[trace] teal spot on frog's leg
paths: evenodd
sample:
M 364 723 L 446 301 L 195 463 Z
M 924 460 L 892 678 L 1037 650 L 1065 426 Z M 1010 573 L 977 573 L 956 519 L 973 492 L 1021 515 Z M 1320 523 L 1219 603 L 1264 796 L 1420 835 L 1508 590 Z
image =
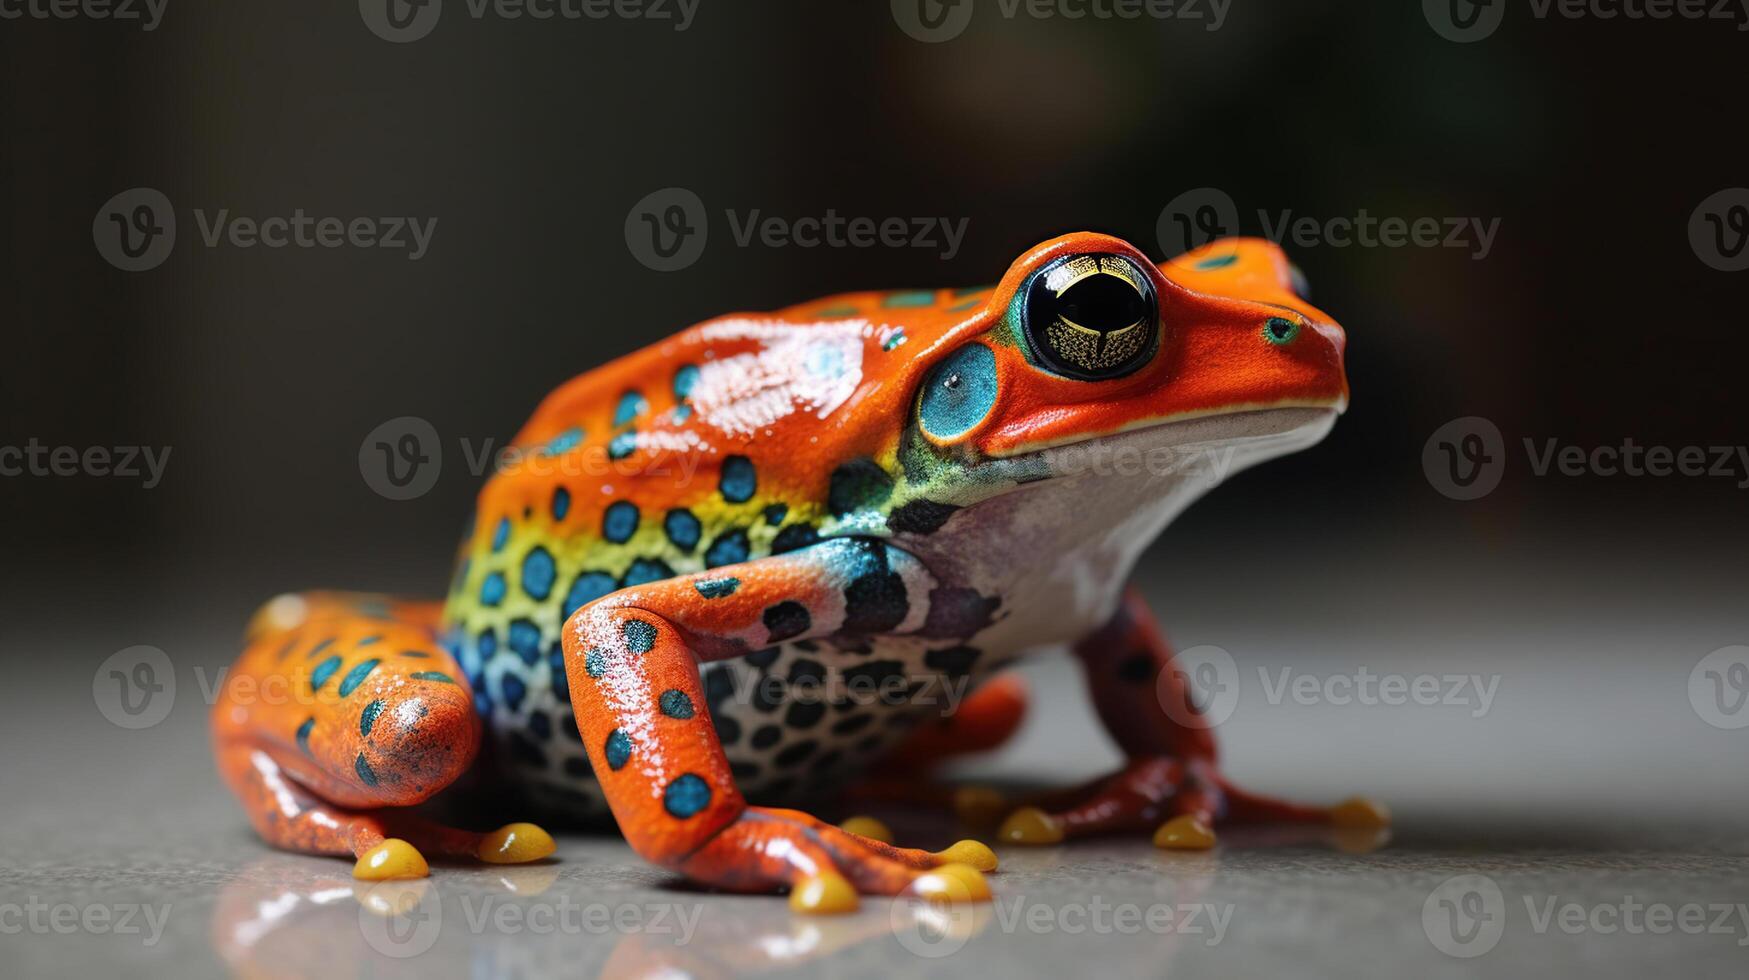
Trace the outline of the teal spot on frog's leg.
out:
M 609 458 L 615 460 L 623 459 L 631 455 L 637 449 L 637 435 L 635 431 L 628 431 L 617 434 L 610 442 L 608 449 Z
M 855 315 L 858 311 L 857 306 L 846 304 L 838 304 L 815 311 L 814 316 L 824 319 L 837 319 Z
M 664 807 L 671 816 L 680 819 L 688 818 L 702 811 L 709 805 L 712 795 L 709 785 L 700 777 L 691 773 L 685 773 L 676 778 L 664 791 Z
M 365 706 L 360 715 L 359 728 L 362 736 L 368 737 L 377 719 L 385 707 L 385 702 L 381 699 L 375 699 Z
M 480 600 L 483 605 L 496 607 L 503 601 L 506 591 L 506 582 L 502 572 L 492 572 L 487 575 L 481 584 Z
M 731 455 L 724 459 L 721 469 L 719 481 L 719 488 L 725 500 L 732 503 L 741 503 L 751 499 L 756 489 L 756 470 L 750 459 L 742 455 Z
M 581 443 L 584 437 L 584 431 L 579 427 L 570 427 L 551 439 L 546 446 L 546 452 L 553 454 L 560 454 L 574 448 Z
M 349 670 L 341 682 L 338 691 L 341 697 L 348 696 L 361 685 L 380 663 L 379 659 L 370 659 L 359 663 Z
M 327 637 L 317 642 L 306 655 L 306 660 L 312 659 L 332 645 L 335 640 L 331 637 Z
M 930 290 L 890 292 L 883 300 L 882 306 L 890 308 L 899 307 L 924 307 L 932 305 L 935 300 L 935 292 Z
M 311 754 L 309 739 L 315 724 L 313 715 L 300 724 L 296 731 L 296 741 L 300 748 L 306 755 Z
M 962 435 L 983 421 L 995 405 L 998 394 L 998 380 L 995 356 L 989 348 L 979 343 L 968 343 L 945 359 L 926 379 L 918 410 L 920 424 L 931 437 L 947 439 Z
M 1196 264 L 1195 268 L 1201 271 L 1209 271 L 1227 267 L 1237 262 L 1238 256 L 1234 253 L 1203 259 Z
M 599 571 L 585 571 L 579 575 L 567 594 L 562 612 L 563 617 L 567 619 L 579 608 L 614 591 L 616 583 L 612 575 Z
M 640 522 L 639 510 L 634 503 L 622 500 L 610 504 L 604 513 L 602 527 L 602 536 L 611 543 L 625 543 L 635 532 Z
M 496 553 L 502 550 L 507 542 L 511 528 L 508 518 L 500 518 L 495 528 L 491 544 L 491 550 Z
M 610 769 L 617 771 L 624 767 L 629 760 L 632 750 L 632 744 L 630 739 L 622 729 L 615 728 L 607 737 L 604 746 L 604 754 Z
M 629 619 L 622 624 L 622 634 L 631 652 L 640 654 L 649 652 L 653 647 L 658 634 L 656 628 L 648 622 L 636 619 Z
M 315 666 L 312 670 L 310 678 L 312 692 L 320 690 L 327 680 L 338 671 L 342 663 L 342 658 L 337 655 L 328 658 Z
M 399 655 L 404 658 L 423 659 L 428 659 L 430 655 L 422 651 L 402 651 Z
M 907 341 L 907 337 L 903 330 L 901 329 L 896 331 L 885 340 L 882 345 L 883 351 L 891 351 L 902 345 Z
M 598 649 L 592 649 L 587 652 L 585 659 L 585 669 L 590 678 L 599 678 L 605 673 L 606 667 L 605 653 Z
M 648 402 L 640 392 L 633 390 L 624 393 L 617 404 L 612 424 L 616 427 L 626 425 L 648 410 Z
M 355 761 L 355 770 L 361 780 L 368 786 L 378 786 L 378 778 L 361 751 Z
M 991 291 L 994 287 L 990 285 L 983 286 L 963 287 L 954 289 L 952 294 L 954 298 L 958 298 L 962 297 L 975 295 Z
M 699 368 L 692 364 L 686 364 L 677 369 L 673 377 L 672 388 L 675 398 L 682 399 L 689 397 L 699 377 Z
M 972 299 L 948 307 L 946 311 L 952 313 L 963 312 L 974 308 L 980 305 L 983 301 L 980 299 Z
M 701 579 L 694 582 L 695 590 L 703 597 L 707 599 L 714 599 L 726 597 L 733 594 L 739 587 L 739 580 L 733 576 L 715 579 Z
M 831 475 L 828 490 L 828 507 L 834 515 L 840 517 L 858 510 L 877 507 L 890 497 L 894 483 L 893 478 L 871 459 L 864 458 L 850 461 L 839 466 Z
M 571 495 L 568 489 L 564 487 L 557 487 L 554 492 L 551 507 L 552 516 L 555 521 L 563 521 L 567 515 L 571 504 Z
M 364 637 L 357 641 L 356 646 L 361 647 L 368 646 L 380 641 L 383 637 L 379 634 Z
M 659 707 L 663 714 L 671 718 L 682 720 L 691 719 L 694 714 L 694 706 L 687 694 L 677 689 L 669 689 L 661 694 L 659 700 Z
M 671 411 L 671 417 L 673 422 L 678 423 L 684 422 L 692 416 L 692 408 L 688 405 L 682 404 L 674 407 Z
M 688 509 L 677 508 L 668 511 L 664 518 L 664 531 L 671 543 L 682 552 L 689 553 L 698 545 L 702 531 L 701 524 L 697 517 Z
M 449 675 L 443 672 L 437 671 L 423 671 L 410 674 L 409 677 L 414 680 L 427 681 L 442 683 L 456 684 L 455 680 Z
M 556 576 L 556 570 L 554 560 L 550 552 L 543 546 L 536 546 L 530 550 L 523 562 L 521 580 L 523 590 L 531 598 L 537 601 L 544 601 L 550 593 Z

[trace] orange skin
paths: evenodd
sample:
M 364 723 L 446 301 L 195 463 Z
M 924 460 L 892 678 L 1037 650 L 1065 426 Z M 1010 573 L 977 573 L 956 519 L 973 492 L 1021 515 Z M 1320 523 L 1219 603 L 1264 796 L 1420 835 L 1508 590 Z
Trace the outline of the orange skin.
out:
M 937 853 L 898 848 L 832 827 L 796 811 L 749 806 L 719 740 L 699 666 L 774 645 L 855 635 L 947 637 L 933 607 L 952 548 L 929 536 L 956 510 L 974 506 L 1042 450 L 1178 421 L 1280 407 L 1340 411 L 1348 400 L 1341 328 L 1294 293 L 1292 268 L 1276 246 L 1257 240 L 1220 241 L 1159 266 L 1118 238 L 1080 232 L 1027 251 L 993 287 L 911 293 L 862 292 L 706 322 L 567 382 L 543 401 L 513 442 L 520 453 L 488 481 L 446 606 L 315 594 L 264 609 L 213 716 L 219 766 L 265 840 L 289 849 L 364 856 L 393 836 L 436 854 L 474 854 L 500 840 L 399 816 L 468 770 L 482 741 L 480 667 L 453 651 L 517 618 L 531 671 L 554 644 L 552 691 L 566 690 L 592 773 L 629 843 L 643 856 L 704 883 L 737 890 L 794 889 L 791 903 L 811 911 L 840 911 L 859 893 L 986 891 L 975 871 L 946 865 L 995 863 L 977 844 Z M 1113 618 L 1078 642 L 1102 716 L 1132 760 L 1121 772 L 1003 830 L 1011 842 L 1150 828 L 1165 816 L 1188 819 L 1200 833 L 1221 819 L 1347 820 L 1355 811 L 1282 804 L 1236 790 L 1218 772 L 1211 733 L 1175 724 L 1159 700 L 1189 697 L 1170 669 L 1171 653 L 1139 600 L 1112 598 Z M 1035 364 L 1009 313 L 1036 273 L 1058 259 L 1091 253 L 1125 258 L 1146 276 L 1157 302 L 1157 351 L 1125 373 L 1089 381 Z M 896 765 L 925 766 L 955 751 L 993 746 L 1015 728 L 1024 702 L 1016 685 L 1000 683 L 969 699 L 946 725 L 928 726 L 890 754 Z M 918 425 L 919 393 L 944 359 L 979 343 L 994 356 L 995 400 L 976 423 L 945 439 Z M 587 567 L 618 574 L 635 555 L 657 554 L 663 571 L 558 608 L 566 584 Z M 847 461 L 879 474 L 886 486 L 871 502 L 840 504 Z M 724 529 L 747 528 L 728 562 L 701 561 L 695 552 Z M 692 516 L 695 546 L 659 538 L 660 514 Z M 898 600 L 858 607 L 857 590 L 877 578 Z M 272 703 L 242 688 L 275 682 L 298 695 Z M 778 526 L 812 535 L 799 550 L 778 547 Z M 1267 322 L 1297 327 L 1290 340 L 1264 341 Z M 639 516 L 615 533 L 614 506 Z

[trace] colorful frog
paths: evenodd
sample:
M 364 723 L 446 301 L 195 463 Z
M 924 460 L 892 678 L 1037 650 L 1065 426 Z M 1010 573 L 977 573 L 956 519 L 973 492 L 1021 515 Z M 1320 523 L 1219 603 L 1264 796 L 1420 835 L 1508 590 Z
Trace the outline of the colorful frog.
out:
M 999 671 L 1027 649 L 1068 643 L 1086 667 L 1098 712 L 1129 762 L 1084 790 L 1013 810 L 996 833 L 1009 844 L 1044 843 L 1099 833 L 1152 833 L 1160 847 L 1211 847 L 1217 823 L 1268 820 L 1378 826 L 1384 811 L 1363 799 L 1325 808 L 1281 802 L 1236 789 L 1217 768 L 1215 742 L 1159 629 L 1126 581 L 1139 555 L 1173 517 L 1228 472 L 1317 443 L 1347 404 L 1342 329 L 1304 299 L 1298 273 L 1273 243 L 1223 239 L 1161 265 L 1115 237 L 1078 232 L 1029 249 L 993 287 L 845 294 L 776 311 L 715 318 L 569 381 L 543 401 L 483 490 L 445 603 L 332 593 L 284 596 L 263 607 L 213 717 L 218 766 L 267 842 L 298 851 L 355 856 L 362 879 L 426 875 L 425 853 L 515 863 L 549 856 L 554 842 L 533 823 L 473 834 L 409 812 L 467 772 L 540 813 L 612 817 L 639 855 L 705 885 L 740 891 L 788 890 L 798 911 L 844 911 L 868 893 L 987 898 L 995 853 L 970 839 L 938 852 L 903 848 L 777 805 L 854 773 L 862 786 L 920 772 L 949 755 L 994 746 L 1018 725 L 1025 691 Z

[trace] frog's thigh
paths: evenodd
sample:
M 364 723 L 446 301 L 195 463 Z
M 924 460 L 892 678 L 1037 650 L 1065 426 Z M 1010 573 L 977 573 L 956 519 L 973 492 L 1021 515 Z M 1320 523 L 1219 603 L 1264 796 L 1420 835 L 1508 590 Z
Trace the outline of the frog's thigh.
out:
M 878 635 L 915 631 L 924 624 L 932 581 L 916 559 L 879 541 L 836 539 L 800 551 L 622 590 L 579 609 L 565 625 L 562 639 L 572 701 L 592 767 L 628 842 L 649 860 L 675 866 L 735 820 L 746 809 L 707 711 L 698 662 L 733 658 L 782 642 L 844 633 Z

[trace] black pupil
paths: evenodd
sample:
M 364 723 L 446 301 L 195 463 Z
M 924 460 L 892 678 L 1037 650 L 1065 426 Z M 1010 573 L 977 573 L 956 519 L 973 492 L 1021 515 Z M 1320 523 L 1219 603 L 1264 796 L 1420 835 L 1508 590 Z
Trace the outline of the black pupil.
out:
M 1268 326 L 1273 337 L 1279 340 L 1284 339 L 1292 330 L 1294 325 L 1288 320 L 1277 318 L 1273 318 L 1268 321 Z
M 1135 323 L 1146 314 L 1144 299 L 1130 283 L 1119 277 L 1108 274 L 1098 274 L 1077 282 L 1062 296 L 1060 309 L 1063 316 L 1074 323 L 1092 330 L 1103 332 L 1120 329 Z

